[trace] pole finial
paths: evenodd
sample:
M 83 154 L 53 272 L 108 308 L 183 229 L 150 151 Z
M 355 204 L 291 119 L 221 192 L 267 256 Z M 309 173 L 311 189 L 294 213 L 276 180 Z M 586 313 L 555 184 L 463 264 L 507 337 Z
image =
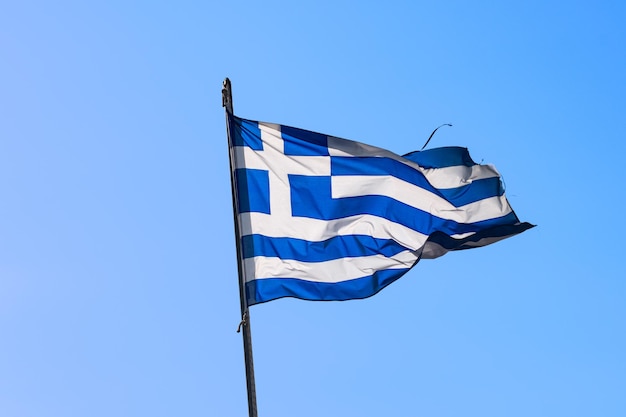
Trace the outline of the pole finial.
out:
M 222 99 L 222 105 L 228 113 L 233 114 L 232 94 L 231 83 L 230 79 L 228 77 L 223 80 Z

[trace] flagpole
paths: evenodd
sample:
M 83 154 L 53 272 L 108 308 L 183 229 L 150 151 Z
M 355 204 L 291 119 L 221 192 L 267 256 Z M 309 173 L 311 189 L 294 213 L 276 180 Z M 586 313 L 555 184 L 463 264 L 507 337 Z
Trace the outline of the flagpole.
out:
M 242 330 L 246 376 L 248 401 L 249 417 L 257 417 L 256 393 L 253 362 L 251 332 L 250 317 L 245 290 L 245 284 L 243 260 L 240 239 L 240 232 L 238 214 L 238 199 L 235 179 L 234 162 L 234 153 L 228 117 L 233 114 L 232 93 L 230 80 L 225 78 L 222 91 L 222 104 L 225 109 L 226 115 L 227 138 L 228 138 L 231 179 L 231 185 L 233 208 L 236 246 L 238 266 L 238 275 L 241 311 L 242 319 L 237 332 Z

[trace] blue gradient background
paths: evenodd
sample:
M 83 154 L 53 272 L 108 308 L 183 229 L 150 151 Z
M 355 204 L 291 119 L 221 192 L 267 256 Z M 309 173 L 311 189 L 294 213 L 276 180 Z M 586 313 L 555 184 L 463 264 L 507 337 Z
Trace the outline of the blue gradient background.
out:
M 364 142 L 403 154 L 420 148 L 437 125 L 453 123 L 436 134 L 429 146 L 467 146 L 474 160 L 494 163 L 503 175 L 509 199 L 520 219 L 540 226 L 494 246 L 423 262 L 379 294 L 367 300 L 321 303 L 284 299 L 251 308 L 259 416 L 626 416 L 626 277 L 621 242 L 626 230 L 622 220 L 626 97 L 626 8 L 621 1 L 526 2 L 396 1 L 379 2 L 313 1 L 290 2 L 34 1 L 4 2 L 0 17 L 0 415 L 9 417 L 244 416 L 247 412 L 242 344 L 236 329 L 240 319 L 225 126 L 220 94 L 223 77 L 233 81 L 235 113 L 242 117 L 289 125 Z

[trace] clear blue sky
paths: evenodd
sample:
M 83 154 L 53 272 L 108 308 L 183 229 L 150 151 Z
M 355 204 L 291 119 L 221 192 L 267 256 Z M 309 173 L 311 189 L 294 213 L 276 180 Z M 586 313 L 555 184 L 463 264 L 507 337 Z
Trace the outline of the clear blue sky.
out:
M 622 1 L 489 2 L 435 1 L 347 2 L 343 1 L 99 2 L 5 1 L 0 18 L 0 415 L 10 417 L 247 416 L 241 336 L 234 332 L 240 319 L 226 139 L 220 89 L 226 75 L 233 81 L 235 112 L 242 117 L 291 125 L 370 143 L 402 154 L 420 148 L 434 127 L 451 122 L 434 137 L 431 146 L 466 145 L 475 160 L 494 163 L 504 176 L 509 200 L 520 218 L 539 227 L 496 245 L 424 262 L 375 297 L 360 301 L 319 303 L 285 299 L 251 307 L 259 416 L 478 416 L 625 416 L 626 412 L 626 279 L 622 241 L 626 231 L 621 217 L 626 145 L 626 24 L 626 7 Z

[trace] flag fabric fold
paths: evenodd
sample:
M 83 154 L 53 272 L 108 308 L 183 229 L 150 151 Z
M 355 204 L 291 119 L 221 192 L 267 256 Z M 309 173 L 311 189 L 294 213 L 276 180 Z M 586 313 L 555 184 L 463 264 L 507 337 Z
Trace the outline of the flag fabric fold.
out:
M 291 127 L 243 119 L 228 114 L 228 125 L 235 184 L 247 303 L 252 305 L 284 297 L 292 297 L 309 300 L 343 300 L 365 298 L 373 295 L 406 273 L 422 258 L 432 259 L 451 251 L 484 246 L 523 232 L 534 225 L 520 222 L 507 201 L 499 175 L 494 166 L 475 164 L 466 148 L 456 147 L 437 148 L 400 156 L 386 150 L 357 142 Z

